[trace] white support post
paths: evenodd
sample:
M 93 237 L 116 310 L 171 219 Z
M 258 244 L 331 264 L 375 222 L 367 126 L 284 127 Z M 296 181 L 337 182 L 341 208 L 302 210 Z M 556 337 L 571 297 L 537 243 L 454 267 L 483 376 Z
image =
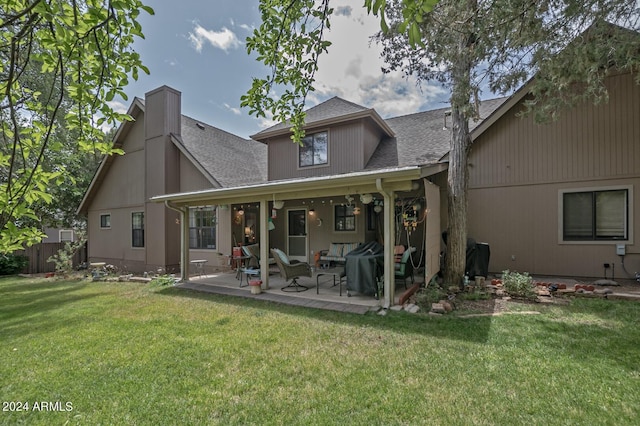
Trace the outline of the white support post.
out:
M 189 278 L 189 268 L 190 264 L 189 249 L 189 208 L 185 207 L 180 210 L 181 236 L 181 282 L 187 282 Z
M 268 217 L 269 219 L 269 203 L 267 199 L 262 199 L 260 202 L 260 247 L 259 245 L 261 263 L 260 267 L 261 271 L 262 288 L 266 290 L 269 289 L 269 247 L 270 247 L 269 240 Z

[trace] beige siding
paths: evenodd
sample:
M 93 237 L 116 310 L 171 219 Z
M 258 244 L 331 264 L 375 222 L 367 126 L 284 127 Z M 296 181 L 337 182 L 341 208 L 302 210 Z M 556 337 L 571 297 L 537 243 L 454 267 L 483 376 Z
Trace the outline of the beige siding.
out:
M 212 188 L 213 186 L 211 182 L 195 167 L 191 161 L 181 154 L 180 156 L 179 175 L 179 179 L 180 185 L 179 192 L 187 192 Z
M 532 117 L 517 118 L 518 106 L 509 111 L 475 142 L 470 160 L 470 187 L 533 184 L 630 176 L 638 175 L 640 168 L 640 86 L 634 84 L 631 76 L 627 74 L 612 77 L 608 84 L 610 92 L 610 103 L 601 105 L 583 105 L 563 114 L 558 122 L 547 124 L 536 124 Z
M 329 136 L 328 157 L 328 165 L 300 168 L 298 164 L 298 146 L 292 142 L 288 135 L 279 137 L 268 141 L 269 149 L 268 158 L 269 166 L 268 179 L 272 180 L 337 174 L 362 170 L 378 144 L 380 137 L 370 126 L 366 126 L 364 121 L 360 120 L 352 123 L 325 128 L 311 129 L 307 130 L 307 134 L 323 131 L 328 131 Z
M 561 115 L 559 121 L 545 125 L 535 124 L 532 118 L 515 118 L 517 107 L 508 112 L 475 141 L 470 158 L 469 235 L 480 241 L 488 242 L 492 249 L 490 268 L 494 272 L 508 269 L 550 275 L 602 277 L 604 263 L 615 263 L 617 276 L 623 276 L 621 260 L 615 253 L 616 241 L 585 243 L 563 243 L 559 234 L 559 191 L 575 188 L 597 189 L 623 185 L 632 187 L 630 231 L 637 229 L 640 222 L 639 190 L 640 182 L 640 87 L 634 84 L 630 75 L 618 75 L 609 79 L 610 102 L 602 105 L 582 105 Z M 640 248 L 637 237 L 632 233 L 627 244 L 626 268 L 629 272 L 640 271 Z

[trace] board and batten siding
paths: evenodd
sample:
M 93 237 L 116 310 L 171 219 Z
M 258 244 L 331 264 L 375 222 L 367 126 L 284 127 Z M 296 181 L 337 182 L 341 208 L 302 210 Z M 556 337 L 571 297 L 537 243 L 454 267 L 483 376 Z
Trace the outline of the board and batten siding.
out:
M 298 145 L 294 144 L 288 134 L 269 140 L 268 161 L 268 179 L 273 180 L 330 175 L 362 170 L 365 165 L 365 159 L 362 152 L 373 152 L 370 148 L 364 151 L 364 139 L 373 133 L 369 130 L 365 130 L 365 125 L 363 119 L 346 124 L 305 130 L 308 135 L 323 131 L 328 131 L 328 164 L 319 166 L 299 167 L 298 160 Z M 375 142 L 376 146 L 379 141 L 379 137 Z
M 615 264 L 617 277 L 627 276 L 622 269 L 621 259 L 616 255 L 615 245 L 621 243 L 626 245 L 625 267 L 629 272 L 640 271 L 640 244 L 635 234 L 640 225 L 640 86 L 635 84 L 631 74 L 620 74 L 608 77 L 609 102 L 598 105 L 584 104 L 562 113 L 558 121 L 547 124 L 535 124 L 533 117 L 515 117 L 522 105 L 518 104 L 499 119 L 474 141 L 469 160 L 469 235 L 492 246 L 490 270 L 497 272 L 506 269 L 549 275 L 588 277 L 603 277 L 604 263 Z M 623 187 L 630 188 L 629 241 L 563 242 L 561 234 L 561 192 L 569 190 L 594 190 Z

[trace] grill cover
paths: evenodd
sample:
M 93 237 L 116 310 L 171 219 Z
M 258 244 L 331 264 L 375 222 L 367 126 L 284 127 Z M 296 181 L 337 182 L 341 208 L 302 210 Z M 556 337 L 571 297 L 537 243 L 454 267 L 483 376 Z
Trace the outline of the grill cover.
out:
M 361 294 L 378 296 L 378 290 L 376 278 L 382 274 L 384 263 L 384 249 L 382 245 L 374 241 L 360 246 L 346 255 L 345 271 L 347 280 L 346 286 L 348 291 L 353 291 Z

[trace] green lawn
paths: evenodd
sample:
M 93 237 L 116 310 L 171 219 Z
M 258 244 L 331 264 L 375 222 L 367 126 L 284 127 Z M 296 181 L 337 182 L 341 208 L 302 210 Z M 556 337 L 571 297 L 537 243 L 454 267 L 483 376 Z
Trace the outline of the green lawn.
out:
M 471 318 L 440 317 L 391 312 L 386 316 L 341 314 L 189 292 L 172 288 L 154 289 L 145 284 L 70 282 L 0 278 L 0 394 L 3 405 L 0 424 L 165 425 L 245 424 L 356 425 L 394 424 L 465 425 L 637 424 L 640 413 L 640 303 L 580 299 L 567 306 L 533 306 L 543 314 Z M 29 403 L 29 411 L 16 412 L 14 402 Z

